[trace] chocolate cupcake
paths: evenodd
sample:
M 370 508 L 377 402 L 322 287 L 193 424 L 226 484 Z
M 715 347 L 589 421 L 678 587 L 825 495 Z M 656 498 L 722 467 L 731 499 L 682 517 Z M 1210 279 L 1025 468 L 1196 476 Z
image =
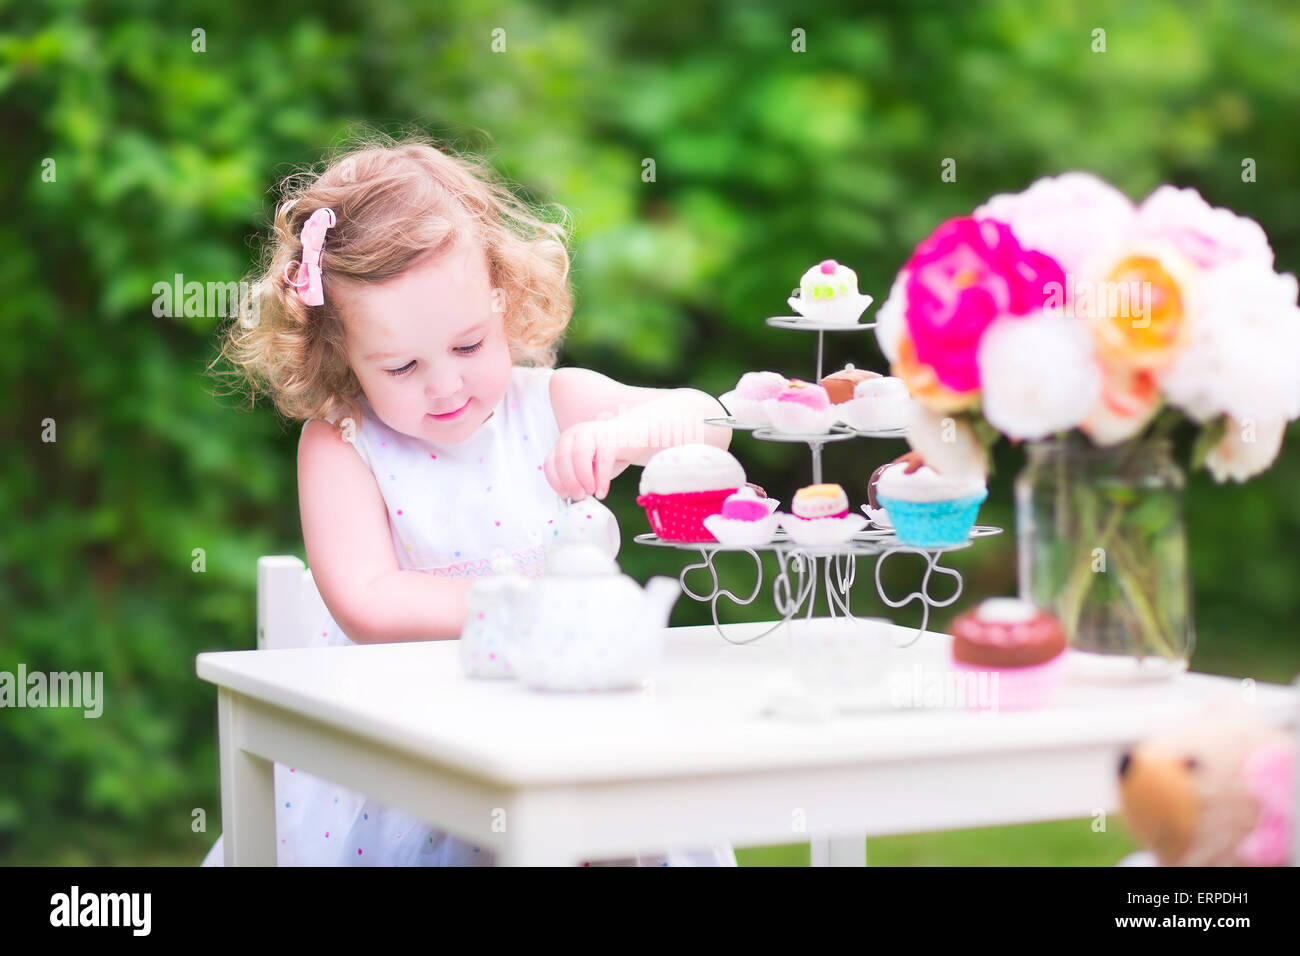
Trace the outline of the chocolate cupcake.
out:
M 850 362 L 841 370 L 826 376 L 819 383 L 826 391 L 832 404 L 838 405 L 854 399 L 854 391 L 859 382 L 880 377 L 879 373 L 867 370 L 856 369 Z

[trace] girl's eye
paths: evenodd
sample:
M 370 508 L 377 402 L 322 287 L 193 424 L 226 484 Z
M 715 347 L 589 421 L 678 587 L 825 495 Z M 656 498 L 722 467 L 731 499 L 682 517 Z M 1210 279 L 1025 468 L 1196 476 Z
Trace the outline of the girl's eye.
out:
M 462 355 L 468 355 L 478 351 L 483 345 L 486 340 L 482 340 L 471 346 L 457 347 L 453 350 Z M 409 372 L 415 364 L 414 360 L 399 369 L 391 369 L 385 370 L 388 374 L 396 376 L 402 376 Z

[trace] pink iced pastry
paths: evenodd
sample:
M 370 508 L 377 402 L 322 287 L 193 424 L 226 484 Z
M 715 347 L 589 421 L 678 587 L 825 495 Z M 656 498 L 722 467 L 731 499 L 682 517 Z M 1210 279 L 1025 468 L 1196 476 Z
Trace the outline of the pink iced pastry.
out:
M 830 405 L 828 393 L 820 385 L 816 385 L 796 379 L 791 379 L 786 387 L 775 396 L 777 401 L 798 404 L 817 411 L 828 409 Z
M 762 404 L 773 427 L 778 431 L 788 434 L 825 434 L 833 421 L 833 411 L 827 391 L 822 386 L 792 378 L 786 388 L 781 391 L 775 399 L 769 399 Z
M 749 521 L 756 521 L 765 519 L 771 514 L 771 510 L 755 492 L 750 487 L 744 487 L 724 500 L 721 510 L 722 517 L 730 520 Z

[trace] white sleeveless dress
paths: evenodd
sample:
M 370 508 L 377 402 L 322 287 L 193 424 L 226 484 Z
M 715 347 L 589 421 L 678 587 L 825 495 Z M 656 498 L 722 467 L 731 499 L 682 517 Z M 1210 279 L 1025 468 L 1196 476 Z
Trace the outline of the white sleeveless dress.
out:
M 490 575 L 494 557 L 506 554 L 520 573 L 535 577 L 545 569 L 544 527 L 562 514 L 563 502 L 544 477 L 543 462 L 560 435 L 548 393 L 552 368 L 514 367 L 507 392 L 491 417 L 462 444 L 441 446 L 395 432 L 378 419 L 363 397 L 361 422 L 345 423 L 345 434 L 376 477 L 387 507 L 390 529 L 399 567 L 449 577 Z M 440 866 L 495 865 L 491 850 L 459 839 L 397 809 L 381 805 L 360 794 L 277 762 L 275 766 L 277 865 L 360 866 Z M 646 852 L 619 861 L 597 861 L 595 865 L 736 866 L 734 851 L 725 841 L 705 849 Z M 353 644 L 327 613 L 313 640 L 313 646 L 340 646 Z M 222 842 L 219 838 L 202 865 L 222 865 Z

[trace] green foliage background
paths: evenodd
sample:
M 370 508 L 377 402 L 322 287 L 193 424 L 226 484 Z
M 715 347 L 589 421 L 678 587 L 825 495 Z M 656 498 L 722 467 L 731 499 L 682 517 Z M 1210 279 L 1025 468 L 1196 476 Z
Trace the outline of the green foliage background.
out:
M 1070 5 L 1013 2 L 859 5 L 758 2 L 442 2 L 421 7 L 397 0 L 295 4 L 47 1 L 0 5 L 0 166 L 7 215 L 0 219 L 0 410 L 5 456 L 0 498 L 0 670 L 103 670 L 107 705 L 98 721 L 60 710 L 0 712 L 0 862 L 198 862 L 220 828 L 214 690 L 193 675 L 197 652 L 254 646 L 255 558 L 268 553 L 302 553 L 294 467 L 298 432 L 262 405 L 241 412 L 203 377 L 222 317 L 154 317 L 152 286 L 179 273 L 198 282 L 238 280 L 272 209 L 270 185 L 363 122 L 397 133 L 413 125 L 489 155 L 528 195 L 565 204 L 578 214 L 573 266 L 578 302 L 563 363 L 589 366 L 636 385 L 689 385 L 720 394 L 749 368 L 812 375 L 813 339 L 766 328 L 807 265 L 829 256 L 851 264 L 879 304 L 910 249 L 940 221 L 1048 173 L 1090 168 L 1139 199 L 1161 181 L 1185 185 L 1264 224 L 1284 272 L 1300 268 L 1299 9 L 1292 4 L 1129 0 Z M 1187 499 L 1199 639 L 1194 668 L 1282 682 L 1300 671 L 1297 639 L 1300 444 L 1293 436 L 1273 470 L 1246 486 L 1215 487 L 1205 473 L 1193 474 Z M 1022 453 L 1003 444 L 982 519 L 1009 532 L 954 557 L 968 585 L 959 605 L 1015 589 L 1010 488 Z M 731 446 L 757 482 L 783 499 L 810 477 L 804 452 L 736 436 Z M 873 466 L 905 450 L 899 442 L 855 442 L 826 449 L 826 472 L 859 499 Z M 829 336 L 827 363 L 884 367 L 873 337 Z M 632 470 L 611 493 L 627 538 L 644 528 Z M 677 556 L 629 545 L 623 564 L 639 578 L 680 568 Z M 927 841 L 883 857 L 908 862 L 963 860 Z M 1016 860 L 1010 844 L 987 838 L 974 860 Z M 706 609 L 682 601 L 673 623 L 704 622 Z M 893 568 L 894 594 L 913 587 L 913 571 Z M 867 589 L 858 589 L 859 613 L 884 611 Z M 205 808 L 210 832 L 191 832 L 191 809 Z M 956 159 L 957 182 L 939 181 L 944 158 Z M 792 29 L 806 30 L 807 53 L 791 52 Z M 1258 182 L 1241 181 L 1244 157 L 1256 161 Z M 57 442 L 40 440 L 44 419 L 57 422 Z M 655 159 L 656 182 L 641 181 L 643 158 Z M 1106 30 L 1106 52 L 1092 52 L 1094 29 Z M 491 51 L 495 28 L 505 29 L 506 52 Z M 193 549 L 205 549 L 206 571 L 192 571 Z M 192 51 L 194 29 L 205 30 L 206 52 Z M 45 159 L 55 160 L 56 180 L 42 181 Z

